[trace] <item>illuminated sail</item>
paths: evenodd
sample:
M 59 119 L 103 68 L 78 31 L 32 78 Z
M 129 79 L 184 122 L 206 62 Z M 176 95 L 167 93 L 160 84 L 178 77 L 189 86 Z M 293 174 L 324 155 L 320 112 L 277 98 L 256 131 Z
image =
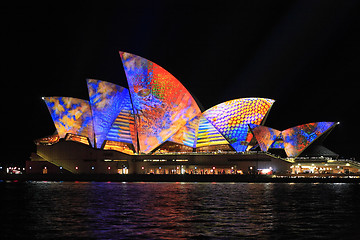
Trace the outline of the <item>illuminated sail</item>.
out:
M 135 118 L 135 122 L 138 133 L 139 144 L 141 152 L 148 153 L 164 142 L 187 123 L 201 112 L 195 101 L 191 95 L 187 90 L 177 79 L 164 69 L 158 65 L 148 60 L 130 53 L 120 52 L 129 87 Z
M 93 117 L 95 137 L 96 141 L 96 147 L 100 149 L 102 145 L 107 136 L 109 131 L 113 124 L 115 120 L 121 111 L 123 107 L 124 99 L 128 94 L 128 90 L 122 87 L 115 84 L 104 81 L 97 80 L 93 79 L 88 79 L 87 82 L 88 89 L 90 101 L 91 109 Z
M 65 138 L 66 134 L 70 133 L 83 136 L 89 138 L 90 142 L 94 145 L 94 136 L 93 121 L 89 102 L 85 100 L 76 98 L 68 97 L 43 97 L 44 100 L 47 106 L 52 118 L 60 138 Z
M 268 150 L 273 143 L 277 138 L 281 132 L 281 131 L 271 128 L 264 126 L 252 124 L 249 125 L 254 136 L 259 144 L 260 147 L 262 151 L 268 151 Z
M 252 138 L 252 134 L 247 124 L 261 124 L 267 115 L 274 101 L 273 99 L 259 98 L 241 98 L 219 104 L 207 110 L 203 114 L 208 121 L 212 123 L 215 127 L 227 140 L 236 151 L 241 152 L 245 152 Z
M 288 157 L 296 157 L 302 153 L 311 143 L 328 130 L 333 127 L 336 126 L 336 122 L 315 122 L 313 123 L 309 123 L 290 128 L 283 131 L 281 133 L 283 137 L 285 151 Z

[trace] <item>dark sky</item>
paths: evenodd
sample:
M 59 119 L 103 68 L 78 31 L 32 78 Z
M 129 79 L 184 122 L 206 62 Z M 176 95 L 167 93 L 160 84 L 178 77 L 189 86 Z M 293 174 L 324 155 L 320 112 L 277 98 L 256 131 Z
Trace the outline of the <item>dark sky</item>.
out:
M 268 97 L 276 100 L 265 125 L 281 130 L 305 123 L 319 121 L 337 121 L 342 122 L 329 136 L 325 143 L 327 147 L 343 156 L 360 158 L 357 135 L 359 134 L 357 116 L 359 107 L 360 51 L 360 2 L 355 0 L 341 1 L 260 1 L 251 0 L 238 3 L 231 1 L 118 1 L 111 3 L 84 1 L 80 3 L 66 3 L 59 1 L 18 3 L 4 4 L 0 7 L 2 50 L 2 85 L 4 106 L 2 136 L 6 143 L 3 147 L 6 159 L 23 159 L 34 149 L 33 140 L 53 133 L 55 129 L 41 96 L 69 96 L 87 99 L 86 77 L 112 82 L 123 86 L 127 85 L 118 50 L 125 51 L 139 55 L 153 61 L 166 69 L 182 82 L 189 91 L 201 102 L 205 109 L 228 100 L 244 97 Z

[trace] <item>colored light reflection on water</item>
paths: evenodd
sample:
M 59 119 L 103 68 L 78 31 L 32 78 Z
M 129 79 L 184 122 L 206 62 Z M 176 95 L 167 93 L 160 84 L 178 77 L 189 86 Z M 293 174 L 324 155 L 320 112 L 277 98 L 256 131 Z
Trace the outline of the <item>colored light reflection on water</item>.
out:
M 62 238 L 105 239 L 163 239 L 202 238 L 227 239 L 231 238 L 252 239 L 310 239 L 327 239 L 331 238 L 354 239 L 359 236 L 360 192 L 360 184 L 312 184 L 258 183 L 254 184 L 242 183 L 123 183 L 67 182 L 45 182 L 9 183 L 1 182 L 0 187 L 0 198 L 1 214 L 0 233 L 1 239 L 21 238 L 34 239 Z

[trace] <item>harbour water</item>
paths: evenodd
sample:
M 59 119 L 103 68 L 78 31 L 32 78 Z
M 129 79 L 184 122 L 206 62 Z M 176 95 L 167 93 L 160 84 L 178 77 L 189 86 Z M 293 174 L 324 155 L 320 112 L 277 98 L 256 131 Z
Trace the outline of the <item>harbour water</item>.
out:
M 360 184 L 354 183 L 211 183 L 132 183 L 110 182 L 0 182 L 0 231 L 0 239 L 360 239 Z

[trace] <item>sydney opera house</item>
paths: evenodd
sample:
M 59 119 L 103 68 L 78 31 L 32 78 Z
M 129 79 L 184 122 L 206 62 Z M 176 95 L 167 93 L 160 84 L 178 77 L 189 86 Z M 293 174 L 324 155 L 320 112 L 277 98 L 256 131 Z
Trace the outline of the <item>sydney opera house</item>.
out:
M 294 171 L 297 161 L 304 159 L 337 159 L 337 155 L 320 144 L 338 123 L 334 122 L 314 122 L 304 124 L 283 130 L 277 130 L 267 126 L 265 122 L 271 108 L 275 101 L 267 98 L 242 98 L 226 101 L 203 111 L 199 107 L 195 99 L 179 81 L 162 67 L 144 58 L 125 52 L 120 53 L 128 84 L 127 88 L 109 82 L 92 79 L 87 79 L 87 84 L 89 96 L 88 100 L 69 97 L 43 97 L 57 131 L 53 135 L 36 140 L 37 152 L 27 166 L 27 172 L 36 172 L 40 166 L 42 172 L 53 171 L 65 171 L 75 173 L 113 173 L 126 174 L 131 173 L 144 174 L 148 173 L 159 174 L 235 174 L 257 172 L 269 173 Z

